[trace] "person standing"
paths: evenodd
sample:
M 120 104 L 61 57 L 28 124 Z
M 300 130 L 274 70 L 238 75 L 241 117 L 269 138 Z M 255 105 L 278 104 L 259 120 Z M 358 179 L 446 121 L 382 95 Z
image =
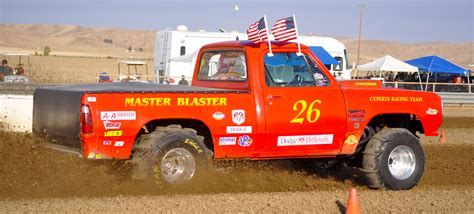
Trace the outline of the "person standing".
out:
M 14 74 L 13 73 L 13 69 L 9 66 L 8 65 L 8 61 L 5 59 L 3 59 L 0 67 L 0 80 L 3 81 L 4 81 L 4 77 L 10 75 Z
M 185 79 L 185 75 L 182 75 L 182 79 L 177 83 L 180 85 L 189 85 L 188 81 Z

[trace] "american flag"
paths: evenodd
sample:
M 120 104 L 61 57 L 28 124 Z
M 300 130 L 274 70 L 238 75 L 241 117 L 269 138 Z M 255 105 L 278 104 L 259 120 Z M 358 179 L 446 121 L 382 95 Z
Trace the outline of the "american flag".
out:
M 295 23 L 293 17 L 287 17 L 285 18 L 279 19 L 272 28 L 271 31 L 273 35 L 275 40 L 282 41 L 289 41 L 297 38 L 297 35 Z
M 268 36 L 267 29 L 265 23 L 264 17 L 263 16 L 260 20 L 249 26 L 248 31 L 247 29 L 248 39 L 249 40 L 253 42 L 256 43 L 262 42 L 268 40 Z

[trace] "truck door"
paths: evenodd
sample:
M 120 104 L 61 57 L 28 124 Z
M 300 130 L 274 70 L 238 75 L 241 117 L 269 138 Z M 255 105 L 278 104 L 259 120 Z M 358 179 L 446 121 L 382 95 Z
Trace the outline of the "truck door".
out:
M 265 142 L 262 155 L 267 156 L 298 156 L 316 154 L 333 154 L 339 152 L 345 137 L 346 127 L 346 113 L 345 104 L 342 92 L 335 81 L 331 81 L 319 68 L 309 55 L 298 55 L 289 51 L 288 53 L 276 53 L 271 57 L 265 55 L 264 61 L 265 71 L 265 86 L 263 87 L 266 119 L 266 129 Z

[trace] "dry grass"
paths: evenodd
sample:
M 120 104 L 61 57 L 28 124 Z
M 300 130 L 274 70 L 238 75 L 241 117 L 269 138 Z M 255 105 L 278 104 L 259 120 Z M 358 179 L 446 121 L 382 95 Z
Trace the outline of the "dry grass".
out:
M 117 64 L 120 59 L 110 58 L 75 57 L 44 56 L 30 56 L 31 69 L 27 71 L 27 75 L 33 83 L 46 84 L 80 83 L 95 83 L 97 80 L 97 76 L 99 72 L 104 71 L 108 72 L 115 80 L 118 76 L 118 71 Z M 150 80 L 153 76 L 153 60 L 146 60 L 148 64 L 148 71 L 151 76 Z M 13 66 L 17 64 L 17 59 L 14 58 L 9 59 L 9 64 Z M 145 69 L 138 69 L 139 72 L 143 72 L 145 75 Z M 122 66 L 121 69 L 125 70 L 126 66 Z

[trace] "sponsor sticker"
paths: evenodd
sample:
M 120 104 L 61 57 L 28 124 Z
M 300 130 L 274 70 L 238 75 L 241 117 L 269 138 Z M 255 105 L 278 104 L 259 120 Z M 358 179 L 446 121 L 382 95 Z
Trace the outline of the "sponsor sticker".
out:
M 245 110 L 232 110 L 232 120 L 235 124 L 240 125 L 245 122 Z
M 247 134 L 252 133 L 252 126 L 227 126 L 226 129 L 227 133 L 230 134 Z
M 112 141 L 110 140 L 104 140 L 103 143 L 103 145 L 112 145 Z
M 101 120 L 105 121 L 106 120 L 136 120 L 136 112 L 134 111 L 105 111 L 101 112 Z
M 219 145 L 235 145 L 236 143 L 236 139 L 237 141 L 236 137 L 220 137 L 219 140 Z
M 351 121 L 363 121 L 365 116 L 365 111 L 363 110 L 349 110 L 348 113 L 348 120 Z
M 122 147 L 124 145 L 124 141 L 116 141 L 114 145 L 116 147 Z
M 311 135 L 291 136 L 279 136 L 277 141 L 277 146 L 296 146 L 315 145 L 319 145 L 332 144 L 333 142 L 333 134 L 328 134 L 324 135 Z
M 117 137 L 122 136 L 122 131 L 108 131 L 104 132 L 104 137 Z
M 253 142 L 252 138 L 251 138 L 247 135 L 243 135 L 245 136 L 240 136 L 239 139 L 239 145 L 243 147 L 247 147 L 251 145 Z
M 90 102 L 96 102 L 96 97 L 87 97 L 87 101 Z
M 344 143 L 346 144 L 353 145 L 351 144 L 356 144 L 358 141 L 356 136 L 355 135 L 352 135 L 348 136 Z
M 225 118 L 225 117 L 224 113 L 220 112 L 215 112 L 212 116 L 213 118 L 217 120 L 221 120 Z
M 438 114 L 438 110 L 430 108 L 426 111 L 427 116 L 428 115 L 437 115 Z
M 105 129 L 106 130 L 111 130 L 120 129 L 121 125 L 121 122 L 120 122 L 104 121 L 103 122 Z

